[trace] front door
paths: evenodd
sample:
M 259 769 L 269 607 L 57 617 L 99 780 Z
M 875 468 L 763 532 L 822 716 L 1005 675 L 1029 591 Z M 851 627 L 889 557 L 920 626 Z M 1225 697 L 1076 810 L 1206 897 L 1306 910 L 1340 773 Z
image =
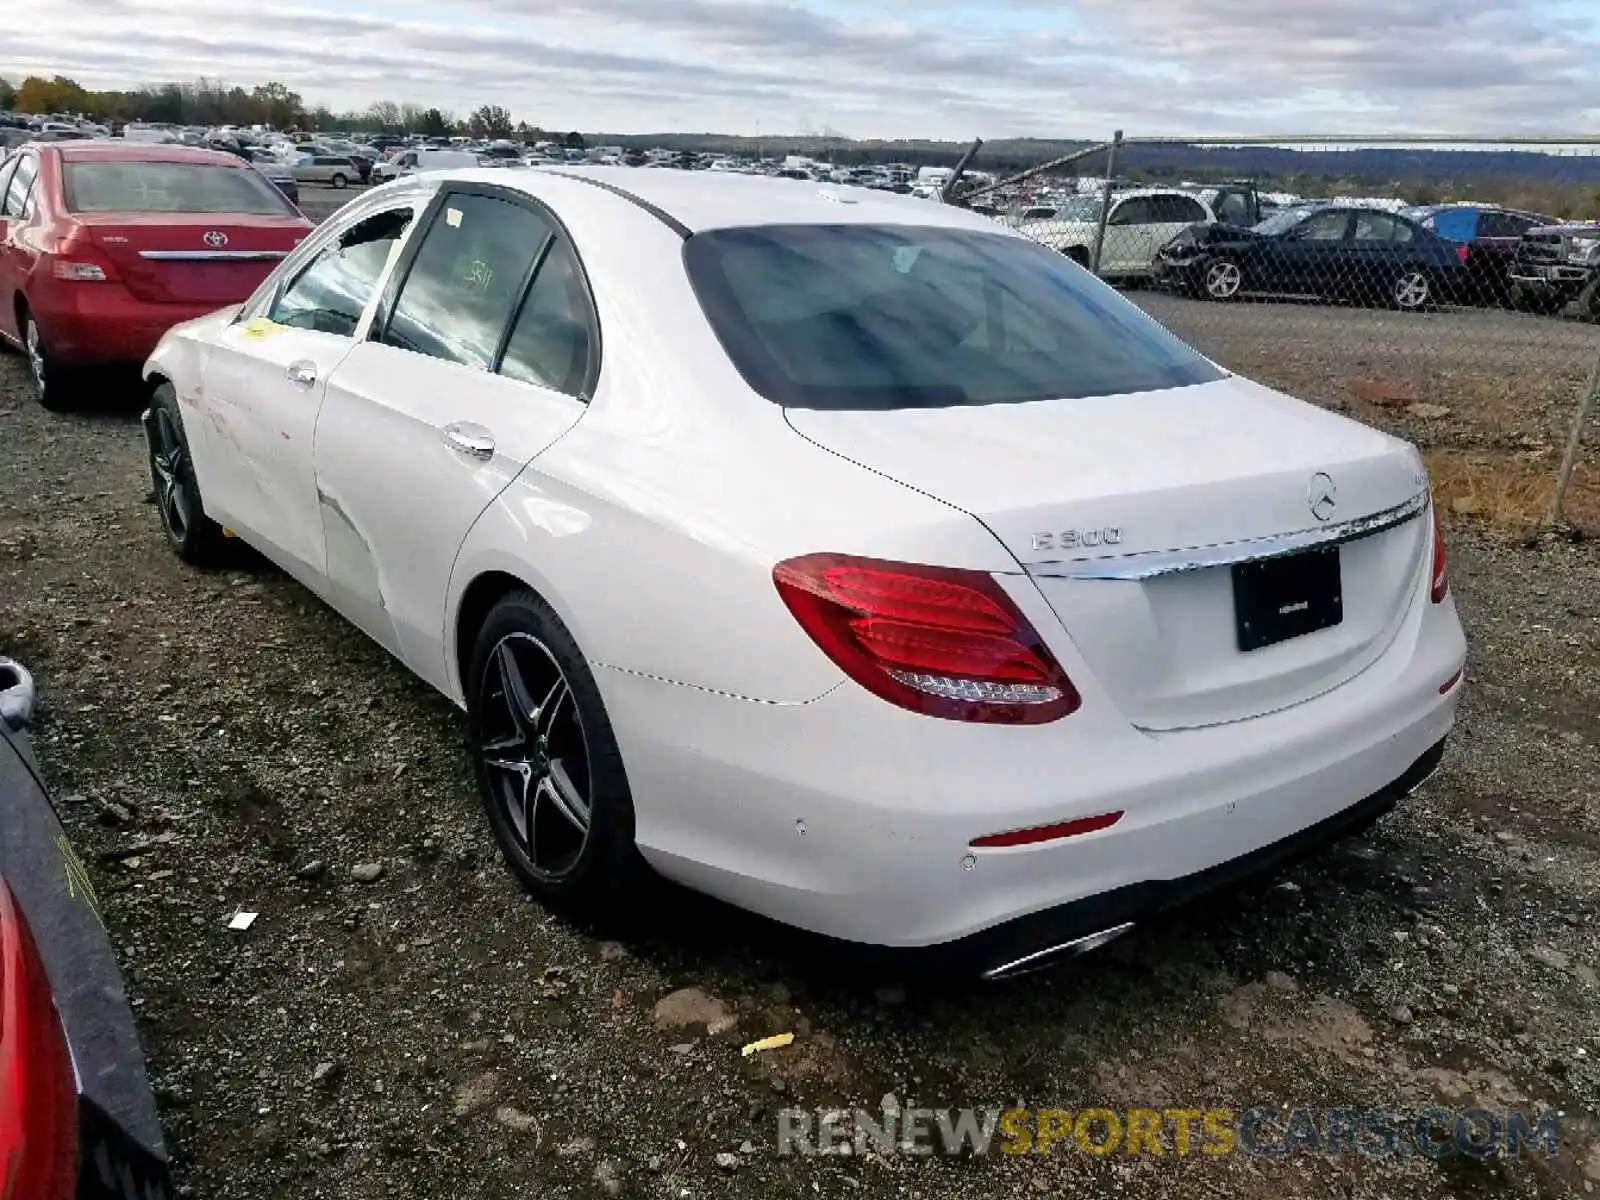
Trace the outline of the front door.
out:
M 444 654 L 445 601 L 456 553 L 477 519 L 532 459 L 564 434 L 581 418 L 597 366 L 594 309 L 574 252 L 536 201 L 495 187 L 461 185 L 439 195 L 418 238 L 397 267 L 370 335 L 333 373 L 316 435 L 315 457 L 331 602 L 430 682 L 447 688 Z
M 236 527 L 291 572 L 315 579 L 324 568 L 324 544 L 313 467 L 313 437 L 329 377 L 356 345 L 355 335 L 388 265 L 414 215 L 410 203 L 351 217 L 322 238 L 313 258 L 252 317 L 245 314 L 222 331 L 205 364 L 200 418 L 190 436 L 200 488 L 214 516 Z M 194 445 L 197 432 L 205 446 Z

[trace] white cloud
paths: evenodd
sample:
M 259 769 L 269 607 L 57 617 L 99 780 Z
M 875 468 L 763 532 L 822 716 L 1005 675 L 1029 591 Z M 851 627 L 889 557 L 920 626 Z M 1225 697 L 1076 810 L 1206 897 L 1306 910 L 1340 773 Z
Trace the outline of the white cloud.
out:
M 1264 129 L 1498 131 L 1587 129 L 1600 117 L 1600 39 L 1593 19 L 1560 15 L 1537 0 L 1351 0 L 1339 5 L 1267 6 L 1256 0 L 972 0 L 860 0 L 852 10 L 787 0 L 410 0 L 365 9 L 348 0 L 321 6 L 241 8 L 228 0 L 10 0 L 0 74 L 63 73 L 99 88 L 204 76 L 246 84 L 279 78 L 312 100 L 347 109 L 385 97 L 464 110 L 494 102 L 542 126 L 615 132 L 708 130 L 792 132 L 829 126 L 859 136 L 1103 136 L 1113 127 L 1136 133 L 1245 132 Z

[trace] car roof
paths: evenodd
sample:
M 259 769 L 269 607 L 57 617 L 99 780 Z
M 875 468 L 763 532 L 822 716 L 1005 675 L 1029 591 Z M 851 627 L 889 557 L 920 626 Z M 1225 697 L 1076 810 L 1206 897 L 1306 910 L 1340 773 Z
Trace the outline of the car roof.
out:
M 443 179 L 515 187 L 537 194 L 539 179 L 551 175 L 598 185 L 597 194 L 603 189 L 658 210 L 693 233 L 720 228 L 774 224 L 876 224 L 952 226 L 1004 233 L 1004 229 L 986 217 L 952 206 L 846 184 L 829 184 L 742 174 L 567 165 L 553 167 L 531 166 L 450 171 L 435 174 Z
M 207 163 L 238 165 L 243 161 L 236 156 L 224 151 L 178 145 L 117 142 L 113 141 L 86 141 L 78 142 L 46 143 L 67 162 L 111 161 L 124 162 Z

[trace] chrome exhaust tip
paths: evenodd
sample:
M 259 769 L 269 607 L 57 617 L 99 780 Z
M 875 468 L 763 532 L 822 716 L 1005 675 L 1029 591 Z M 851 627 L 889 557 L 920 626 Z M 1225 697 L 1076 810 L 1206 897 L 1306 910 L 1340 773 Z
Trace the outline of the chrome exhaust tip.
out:
M 1074 957 L 1100 948 L 1134 928 L 1134 922 L 1126 922 L 1119 925 L 1036 951 L 1022 957 L 991 968 L 982 973 L 982 978 L 990 981 L 1017 977 L 1038 971 L 1065 957 Z

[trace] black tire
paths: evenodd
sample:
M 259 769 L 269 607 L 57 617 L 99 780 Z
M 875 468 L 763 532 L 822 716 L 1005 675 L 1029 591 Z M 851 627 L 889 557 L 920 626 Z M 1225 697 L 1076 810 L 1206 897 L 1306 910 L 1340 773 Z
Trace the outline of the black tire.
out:
M 550 607 L 532 591 L 518 590 L 497 601 L 478 631 L 463 686 L 467 699 L 474 770 L 489 823 L 508 865 L 528 890 L 549 907 L 588 917 L 620 917 L 649 874 L 634 843 L 634 811 L 624 766 L 598 687 L 575 640 Z M 581 830 L 572 815 L 582 808 L 579 799 L 587 803 L 587 826 Z M 521 683 L 507 683 L 508 660 Z M 522 719 L 510 714 L 514 704 Z
M 143 418 L 158 516 L 168 543 L 181 559 L 193 565 L 211 565 L 222 557 L 225 539 L 220 527 L 206 516 L 174 388 L 165 382 L 157 387 Z
M 330 182 L 332 187 L 336 190 L 341 190 L 347 187 L 348 183 L 347 176 L 342 173 L 335 173 L 331 178 Z
M 73 406 L 72 388 L 74 380 L 48 348 L 41 329 L 25 304 L 19 307 L 19 330 L 22 339 L 24 355 L 36 398 L 42 407 L 53 412 L 69 412 Z
M 1600 272 L 1597 272 L 1585 285 L 1576 300 L 1576 315 L 1579 320 L 1594 323 L 1600 323 Z
M 1087 250 L 1080 246 L 1071 246 L 1061 251 L 1064 255 L 1085 269 L 1089 269 L 1089 255 Z

